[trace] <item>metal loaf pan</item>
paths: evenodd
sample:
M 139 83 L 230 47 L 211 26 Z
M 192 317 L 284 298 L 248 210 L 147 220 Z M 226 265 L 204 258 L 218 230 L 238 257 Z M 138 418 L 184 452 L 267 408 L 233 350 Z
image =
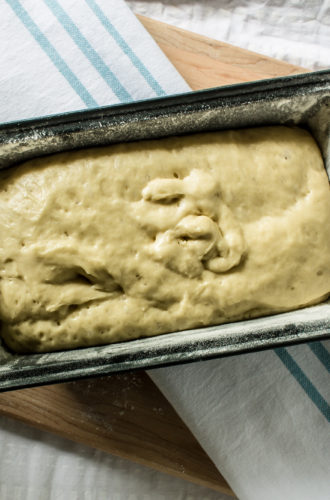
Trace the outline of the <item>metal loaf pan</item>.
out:
M 318 72 L 217 88 L 169 97 L 42 118 L 0 125 L 0 168 L 5 168 L 34 157 L 80 148 L 205 131 L 259 126 L 274 124 L 298 125 L 309 129 L 320 146 L 330 178 L 330 70 Z M 139 368 L 147 368 L 215 357 L 277 346 L 326 338 L 330 336 L 330 300 L 319 305 L 292 312 L 262 318 L 168 334 L 97 347 L 85 348 L 47 354 L 19 355 L 10 353 L 5 346 L 0 346 L 0 390 L 4 390 L 51 383 Z

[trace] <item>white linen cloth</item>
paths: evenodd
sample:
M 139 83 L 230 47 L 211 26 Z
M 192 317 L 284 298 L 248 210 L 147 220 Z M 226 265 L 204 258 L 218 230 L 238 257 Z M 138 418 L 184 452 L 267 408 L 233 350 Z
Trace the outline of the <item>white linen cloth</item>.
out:
M 329 68 L 330 64 L 330 0 L 208 0 L 204 1 L 192 0 L 126 0 L 134 12 L 154 18 L 174 25 L 230 44 L 314 70 Z
M 149 373 L 188 424 L 241 499 L 325 500 L 330 497 L 329 389 L 329 342 L 312 344 L 151 371 Z M 186 91 L 188 87 L 121 0 L 42 0 L 4 0 L 0 6 L 0 122 Z M 0 433 L 0 500 L 41 499 L 159 499 L 163 498 L 222 499 L 226 497 L 109 456 L 26 427 L 2 417 Z M 329 2 L 300 3 L 271 1 L 262 3 L 273 15 L 265 17 L 259 3 L 222 2 L 218 10 L 214 1 L 202 3 L 191 0 L 184 2 L 128 2 L 137 11 L 151 15 L 163 4 L 161 20 L 179 24 L 185 15 L 191 24 L 196 17 L 196 32 L 204 22 L 207 35 L 212 36 L 214 27 L 219 30 L 217 37 L 256 50 L 269 50 L 268 55 L 285 57 L 312 69 L 326 65 L 330 36 L 326 29 L 330 16 Z M 233 41 L 233 35 L 244 32 L 250 45 Z M 287 53 L 280 53 L 287 40 Z M 272 41 L 267 46 L 267 28 Z

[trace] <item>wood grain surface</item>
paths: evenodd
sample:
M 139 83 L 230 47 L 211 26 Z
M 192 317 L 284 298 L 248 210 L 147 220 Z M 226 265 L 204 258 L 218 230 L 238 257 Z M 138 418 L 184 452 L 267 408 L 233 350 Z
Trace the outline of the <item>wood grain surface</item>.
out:
M 143 371 L 85 380 L 68 383 L 13 391 L 0 394 L 0 413 L 17 419 L 23 422 L 72 440 L 119 456 L 193 482 L 233 496 L 231 489 L 174 410 L 150 379 Z
M 158 470 L 234 496 L 229 486 L 171 406 L 144 372 L 135 372 L 94 379 L 15 391 L 0 394 L 0 413 L 39 428 L 154 468 Z M 192 88 L 196 89 L 303 72 L 301 68 L 219 42 L 140 16 L 140 20 Z
M 193 90 L 198 90 L 216 86 L 289 75 L 307 72 L 306 69 L 271 58 L 209 38 L 139 15 L 139 19 Z

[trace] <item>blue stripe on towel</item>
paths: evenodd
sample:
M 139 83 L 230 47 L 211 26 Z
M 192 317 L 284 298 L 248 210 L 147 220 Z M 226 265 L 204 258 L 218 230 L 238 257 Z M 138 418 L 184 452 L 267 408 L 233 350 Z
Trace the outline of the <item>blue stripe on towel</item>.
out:
M 309 347 L 315 355 L 324 366 L 327 370 L 329 374 L 330 372 L 330 355 L 326 348 L 323 346 L 321 342 L 317 341 L 308 344 Z
M 57 69 L 65 78 L 72 88 L 85 104 L 88 107 L 97 107 L 98 103 L 94 99 L 88 91 L 75 75 L 57 51 L 42 32 L 26 11 L 17 0 L 6 0 L 8 4 L 42 49 L 53 63 Z
M 122 50 L 130 59 L 132 63 L 139 71 L 151 88 L 153 89 L 157 96 L 165 96 L 166 93 L 157 81 L 138 57 L 131 48 L 99 6 L 94 0 L 84 0 L 100 21 L 104 27 Z
M 98 72 L 103 79 L 115 94 L 121 102 L 125 102 L 132 101 L 132 97 L 127 91 L 114 74 L 108 67 L 86 38 L 82 34 L 69 16 L 57 1 L 58 0 L 44 0 L 44 1 L 60 23 L 70 36 L 77 46 Z
M 285 348 L 275 348 L 274 351 L 286 367 L 291 374 L 296 380 L 315 405 L 328 421 L 330 423 L 330 406 L 327 402 L 318 391 L 299 366 Z

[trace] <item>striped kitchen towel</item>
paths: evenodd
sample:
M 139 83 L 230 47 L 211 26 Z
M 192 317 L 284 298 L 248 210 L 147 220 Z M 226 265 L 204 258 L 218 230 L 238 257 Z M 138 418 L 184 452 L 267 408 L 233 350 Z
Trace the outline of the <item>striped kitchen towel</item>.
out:
M 330 367 L 329 342 L 314 342 L 307 345 L 285 348 L 151 371 L 149 373 L 176 408 L 242 500 L 327 500 L 330 496 L 329 371 Z M 188 87 L 126 5 L 120 0 L 3 0 L 0 5 L 1 30 L 0 35 L 0 121 L 4 122 L 188 91 Z M 0 456 L 0 470 L 8 469 L 8 461 L 2 465 Z
M 124 2 L 113 0 L 98 2 L 94 0 L 44 0 L 36 2 L 32 0 L 3 0 L 0 5 L 1 28 L 0 33 L 0 103 L 0 122 L 16 120 L 143 99 L 188 91 L 188 86 Z

